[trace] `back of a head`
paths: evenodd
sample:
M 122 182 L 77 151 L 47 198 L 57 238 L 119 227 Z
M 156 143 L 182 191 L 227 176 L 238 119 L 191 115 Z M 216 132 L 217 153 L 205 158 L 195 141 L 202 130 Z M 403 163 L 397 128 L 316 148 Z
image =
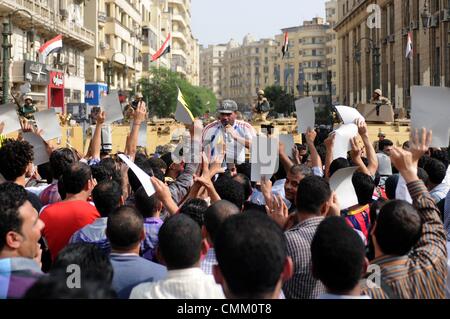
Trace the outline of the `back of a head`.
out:
M 359 172 L 355 172 L 352 177 L 352 181 L 358 200 L 358 205 L 366 205 L 371 203 L 373 196 L 375 188 L 375 183 L 371 177 L 363 173 Z
M 186 201 L 179 211 L 180 214 L 184 214 L 190 217 L 201 227 L 203 226 L 204 222 L 204 214 L 208 207 L 208 204 L 202 199 L 197 198 L 193 198 Z
M 246 175 L 239 173 L 237 175 L 233 177 L 233 179 L 241 184 L 244 190 L 244 197 L 246 201 L 250 196 L 251 196 L 253 191 L 251 182 L 249 178 Z
M 392 175 L 388 178 L 387 179 L 385 183 L 385 188 L 386 194 L 389 200 L 394 200 L 396 196 L 396 191 L 400 176 L 399 174 L 395 174 L 393 175 Z
M 67 194 L 77 194 L 81 192 L 85 187 L 88 182 L 92 177 L 91 171 L 90 167 L 86 164 L 81 162 L 78 162 L 73 164 L 64 171 L 62 177 L 63 181 L 64 189 Z
M 10 139 L 5 139 L 2 143 L 0 149 L 0 172 L 6 180 L 11 181 L 15 181 L 19 177 L 25 174 L 28 166 L 33 161 L 34 157 L 33 146 L 26 141 L 21 141 Z
M 112 249 L 116 249 L 124 251 L 132 249 L 140 243 L 143 231 L 144 231 L 143 218 L 141 214 L 134 208 L 129 206 L 122 206 L 113 211 L 108 218 L 106 231 L 106 235 L 111 245 Z
M 206 210 L 205 215 L 204 223 L 207 231 L 212 241 L 214 242 L 218 230 L 224 221 L 231 216 L 239 213 L 240 209 L 234 204 L 226 200 L 222 200 L 217 202 L 212 205 Z
M 429 177 L 427 172 L 423 168 L 419 167 L 418 168 L 418 172 L 417 174 L 420 180 L 422 180 L 426 185 L 428 182 Z
M 107 180 L 99 183 L 93 190 L 92 195 L 93 200 L 96 208 L 102 217 L 108 217 L 109 214 L 120 205 L 120 201 L 122 194 L 122 190 L 119 184 L 111 180 Z
M 130 168 L 128 171 L 128 175 L 129 183 L 133 192 L 136 192 L 142 185 L 141 183 L 135 174 Z M 143 170 L 147 175 L 152 176 L 153 176 L 153 171 L 148 161 L 147 160 L 145 161 L 141 161 L 135 162 L 136 166 L 137 166 Z
M 341 169 L 347 168 L 350 167 L 350 164 L 348 160 L 344 158 L 339 158 L 332 161 L 331 165 L 330 163 L 329 174 L 331 178 L 334 174 L 335 173 Z
M 349 226 L 343 218 L 339 217 L 332 217 L 324 220 L 317 229 L 311 245 L 311 252 L 313 276 L 322 282 L 330 292 L 337 294 L 343 294 L 347 293 L 355 288 L 361 278 L 365 261 L 365 246 L 358 234 Z
M 19 209 L 27 200 L 28 195 L 26 191 L 23 187 L 16 184 L 12 182 L 6 182 L 0 185 L 0 252 L 5 247 L 6 241 L 6 236 L 8 232 L 12 231 L 20 233 L 22 227 L 23 221 L 20 216 Z
M 59 271 L 48 276 L 42 276 L 27 292 L 24 297 L 24 299 L 33 300 L 40 300 L 45 299 L 49 300 L 62 299 L 95 299 L 99 300 L 108 299 L 116 299 L 117 295 L 111 286 L 111 285 L 93 278 L 83 278 L 79 287 L 74 288 L 70 288 L 68 284 L 69 275 L 64 271 Z
M 157 168 L 159 168 L 161 170 L 167 170 L 167 165 L 162 159 L 158 158 L 151 158 L 147 160 L 152 168 L 152 169 Z
M 410 204 L 404 201 L 395 200 L 384 204 L 378 216 L 375 231 L 375 238 L 382 251 L 385 255 L 403 256 L 409 253 L 409 252 L 419 240 L 422 227 L 422 222 L 420 216 L 415 208 Z
M 230 291 L 233 297 L 251 299 L 262 298 L 267 294 L 273 293 L 280 279 L 286 260 L 286 243 L 284 235 L 281 229 L 267 216 L 263 215 L 258 212 L 247 212 L 244 214 L 239 214 L 229 217 L 222 225 L 219 229 L 215 241 L 215 250 L 220 269 Z M 239 261 L 239 265 L 236 265 L 236 261 Z
M 153 217 L 157 211 L 159 204 L 160 206 L 160 202 L 157 198 L 155 194 L 149 197 L 143 187 L 140 187 L 135 194 L 135 206 L 139 213 L 145 218 Z
M 446 148 L 439 150 L 432 150 L 431 155 L 431 157 L 438 160 L 444 164 L 446 168 L 447 169 L 449 165 L 449 156 L 448 149 Z
M 426 164 L 424 168 L 428 175 L 428 181 L 434 185 L 438 185 L 442 183 L 446 175 L 446 168 L 444 164 L 440 161 L 434 158 L 431 158 Z
M 51 274 L 59 271 L 66 272 L 69 266 L 74 265 L 79 265 L 82 278 L 98 280 L 107 284 L 111 284 L 113 276 L 113 269 L 108 257 L 100 248 L 93 244 L 81 243 L 74 244 L 71 244 L 65 247 L 58 255 L 52 265 Z
M 52 152 L 51 156 L 50 157 L 50 162 L 52 173 L 54 178 L 59 179 L 65 170 L 73 164 L 77 162 L 76 157 L 73 151 L 69 148 L 61 148 Z
M 245 163 L 247 162 L 243 163 L 238 165 L 236 165 L 236 170 L 238 174 L 242 174 L 246 176 L 246 177 L 250 179 L 251 177 L 251 163 Z
M 178 270 L 192 268 L 200 259 L 202 240 L 201 230 L 197 223 L 188 216 L 181 214 L 177 214 L 167 219 L 161 227 L 158 235 L 159 243 L 159 251 L 164 260 L 168 270 Z
M 235 204 L 237 207 L 242 208 L 245 200 L 244 187 L 238 182 L 225 175 L 217 180 L 214 184 L 216 190 L 221 199 L 229 201 Z
M 298 186 L 296 202 L 298 212 L 302 213 L 303 212 L 311 214 L 320 215 L 320 211 L 322 206 L 330 199 L 332 193 L 328 182 L 322 178 L 315 176 L 308 176 L 301 181 Z

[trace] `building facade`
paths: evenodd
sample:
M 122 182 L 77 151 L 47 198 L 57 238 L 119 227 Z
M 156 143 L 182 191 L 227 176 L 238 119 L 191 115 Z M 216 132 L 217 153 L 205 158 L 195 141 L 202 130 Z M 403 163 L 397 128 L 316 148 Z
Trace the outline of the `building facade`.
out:
M 413 85 L 436 86 L 450 86 L 450 39 L 449 35 L 450 27 L 450 3 L 446 1 L 432 0 L 409 0 L 397 1 L 389 0 L 367 1 L 351 1 L 338 0 L 338 14 L 339 20 L 335 27 L 338 38 L 339 90 L 340 102 L 351 105 L 368 102 L 374 89 L 381 88 L 384 96 L 388 97 L 397 109 L 409 109 L 411 104 L 410 97 L 410 89 Z M 406 58 L 406 50 L 409 32 L 411 32 L 413 45 L 413 53 L 411 58 Z
M 329 26 L 326 32 L 327 37 L 326 44 L 326 53 L 327 77 L 327 90 L 331 90 L 328 86 L 328 76 L 331 76 L 331 83 L 332 104 L 338 104 L 339 99 L 338 94 L 339 90 L 338 83 L 337 78 L 338 80 L 337 45 L 337 38 L 335 30 L 334 32 L 334 27 L 337 21 L 338 15 L 337 0 L 333 0 L 325 2 L 326 22 Z
M 5 0 L 0 3 L 0 14 L 5 18 L 2 25 L 2 33 L 7 27 L 11 32 L 7 39 L 11 45 L 9 52 L 9 91 L 17 96 L 21 93 L 31 96 L 40 110 L 52 107 L 62 110 L 66 103 L 79 103 L 84 101 L 85 67 L 85 51 L 95 46 L 95 34 L 85 25 L 86 7 L 83 2 L 70 0 L 40 0 Z M 60 34 L 63 36 L 63 49 L 57 54 L 50 54 L 44 63 L 40 63 L 37 52 L 41 45 Z M 2 67 L 4 55 L 2 49 Z M 1 73 L 3 78 L 3 68 Z
M 222 88 L 224 80 L 224 55 L 228 45 L 222 44 L 218 45 L 211 45 L 206 48 L 200 47 L 200 86 L 208 88 L 212 90 L 218 100 L 222 100 Z
M 194 38 L 191 28 L 191 0 L 169 0 L 168 5 L 169 21 L 171 21 L 172 46 L 171 59 L 171 70 L 184 75 L 189 82 L 194 85 L 199 85 L 200 80 L 199 61 L 199 54 L 200 56 L 198 40 Z
M 274 84 L 275 80 L 274 65 L 275 67 L 277 43 L 272 39 L 262 39 L 257 41 L 250 35 L 246 35 L 241 45 L 232 39 L 227 45 L 227 49 L 224 54 L 223 65 L 222 97 L 226 99 L 233 99 L 238 103 L 243 111 L 249 111 L 256 98 L 258 90 Z

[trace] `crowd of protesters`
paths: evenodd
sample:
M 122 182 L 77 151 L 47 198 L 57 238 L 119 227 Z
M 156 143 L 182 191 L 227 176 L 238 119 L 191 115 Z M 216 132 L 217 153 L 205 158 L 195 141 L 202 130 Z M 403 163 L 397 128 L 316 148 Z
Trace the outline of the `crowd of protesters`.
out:
M 102 152 L 100 130 L 96 128 L 87 154 L 82 155 L 70 148 L 57 148 L 46 142 L 50 162 L 34 167 L 34 148 L 19 135 L 17 139 L 2 139 L 0 153 L 0 298 L 23 298 L 220 299 L 227 298 L 260 299 L 434 299 L 450 297 L 450 285 L 446 282 L 449 269 L 447 234 L 450 229 L 450 175 L 447 149 L 431 149 L 432 133 L 429 129 L 412 130 L 410 140 L 401 148 L 397 147 L 382 134 L 375 146 L 369 141 L 367 124 L 362 120 L 357 121 L 359 137 L 351 140 L 352 148 L 347 157 L 334 160 L 335 135 L 331 134 L 323 141 L 312 128 L 304 137 L 306 142 L 287 151 L 281 142 L 278 157 L 279 168 L 272 178 L 263 177 L 260 182 L 252 182 L 252 165 L 246 157 L 256 132 L 250 124 L 236 119 L 237 104 L 226 100 L 218 109 L 218 120 L 204 127 L 199 119 L 189 126 L 179 143 L 183 146 L 183 156 L 156 153 L 148 156 L 137 147 L 140 124 L 146 120 L 146 106 L 142 102 L 132 114 L 133 125 L 123 153 L 148 175 L 155 191 L 150 197 L 138 176 L 117 155 Z M 356 166 L 352 181 L 359 203 L 342 211 L 339 197 L 330 188 L 329 179 L 340 170 Z M 104 111 L 98 115 L 96 126 L 101 129 L 106 117 Z M 23 131 L 40 135 L 29 124 L 23 123 Z

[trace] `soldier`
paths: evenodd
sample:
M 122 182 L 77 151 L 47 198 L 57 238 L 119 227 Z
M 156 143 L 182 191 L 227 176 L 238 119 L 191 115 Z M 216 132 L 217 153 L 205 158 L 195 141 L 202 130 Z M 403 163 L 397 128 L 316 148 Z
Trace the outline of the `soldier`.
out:
M 266 122 L 267 115 L 269 114 L 271 108 L 269 102 L 265 96 L 264 97 L 265 93 L 262 89 L 258 91 L 258 96 L 254 106 L 253 111 L 255 114 L 255 121 Z
M 378 116 L 380 116 L 380 109 L 382 105 L 387 105 L 391 107 L 392 109 L 392 104 L 390 100 L 382 95 L 382 91 L 379 89 L 378 89 L 374 91 L 372 98 L 370 102 L 371 104 L 375 104 L 376 106 L 377 117 Z
M 37 112 L 37 108 L 36 107 L 33 103 L 33 99 L 29 96 L 26 96 L 25 98 L 25 102 L 23 106 L 19 108 L 19 112 L 20 116 L 24 117 L 29 120 L 32 119 L 34 119 L 34 113 Z

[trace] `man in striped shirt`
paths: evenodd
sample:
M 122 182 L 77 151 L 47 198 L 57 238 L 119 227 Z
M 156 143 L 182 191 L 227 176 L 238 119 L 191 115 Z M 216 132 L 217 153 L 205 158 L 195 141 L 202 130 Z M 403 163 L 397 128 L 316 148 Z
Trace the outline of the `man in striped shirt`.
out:
M 431 132 L 423 130 L 419 139 L 418 132 L 413 133 L 410 152 L 395 147 L 391 152 L 391 160 L 405 180 L 414 205 L 401 201 L 392 201 L 383 206 L 380 212 L 371 234 L 374 242 L 375 252 L 375 259 L 371 263 L 379 266 L 381 270 L 381 279 L 380 283 L 382 288 L 369 288 L 365 291 L 374 298 L 415 299 L 444 299 L 447 275 L 447 261 L 446 238 L 443 225 L 439 216 L 439 211 L 423 182 L 417 176 L 418 161 L 428 149 L 431 142 Z
M 226 163 L 236 163 L 240 164 L 245 162 L 245 150 L 250 148 L 252 138 L 256 136 L 256 132 L 252 126 L 246 122 L 237 120 L 237 115 L 238 107 L 235 101 L 229 100 L 225 100 L 218 109 L 219 119 L 204 128 L 202 136 L 202 143 L 206 152 L 209 152 L 212 158 L 219 153 L 221 153 L 224 145 L 226 146 Z

